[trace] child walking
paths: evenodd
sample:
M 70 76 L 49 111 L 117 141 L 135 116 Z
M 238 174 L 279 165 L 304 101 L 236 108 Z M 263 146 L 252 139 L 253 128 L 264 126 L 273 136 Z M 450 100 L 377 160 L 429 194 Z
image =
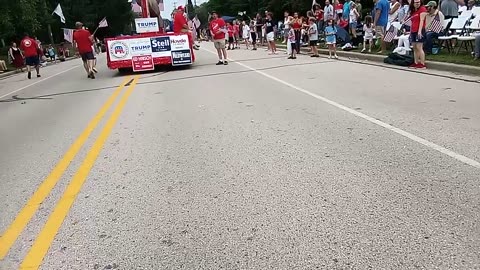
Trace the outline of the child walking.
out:
M 232 24 L 231 23 L 227 23 L 228 41 L 228 46 L 227 50 L 233 50 L 235 49 L 234 42 L 234 29 Z
M 313 53 L 311 57 L 319 57 L 317 46 L 318 40 L 318 30 L 317 25 L 314 18 L 310 18 L 309 21 L 308 36 L 309 34 L 309 41 L 312 52 Z
M 373 42 L 373 31 L 374 33 L 373 25 L 373 21 L 372 16 L 366 16 L 365 19 L 365 23 L 363 27 L 364 35 L 363 48 L 361 52 L 364 53 L 366 50 L 366 43 L 368 40 L 369 47 L 368 52 L 371 53 L 371 50 Z
M 292 28 L 290 28 L 288 32 L 288 38 L 287 36 L 288 42 L 289 44 L 286 46 L 290 46 L 290 53 L 291 53 L 288 59 L 296 59 L 296 39 L 295 30 Z
M 252 20 L 250 23 L 250 35 L 252 42 L 253 49 L 251 50 L 257 50 L 256 46 L 257 42 L 257 33 L 255 27 L 255 22 Z
M 247 25 L 245 21 L 242 21 L 242 38 L 244 39 L 247 51 L 249 48 L 250 30 L 250 27 Z
M 233 25 L 234 31 L 235 47 L 237 49 L 241 48 L 239 46 L 239 35 L 240 29 L 239 22 L 237 21 L 235 21 Z
M 332 51 L 335 59 L 338 59 L 338 57 L 336 53 L 336 28 L 332 19 L 331 19 L 327 21 L 327 26 L 325 29 L 325 39 L 327 46 L 328 44 L 329 52 L 329 59 L 333 58 L 332 57 Z

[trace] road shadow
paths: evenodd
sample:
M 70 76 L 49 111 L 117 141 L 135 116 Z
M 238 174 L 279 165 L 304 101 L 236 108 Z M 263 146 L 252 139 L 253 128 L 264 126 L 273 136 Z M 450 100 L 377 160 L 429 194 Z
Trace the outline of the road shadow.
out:
M 51 94 L 43 95 L 28 97 L 20 97 L 17 95 L 15 95 L 8 99 L 0 100 L 0 103 L 9 103 L 22 101 L 31 100 L 51 100 L 54 98 L 52 97 L 67 95 L 75 94 L 92 92 L 97 91 L 108 90 L 117 88 L 119 86 L 108 86 L 106 87 L 87 89 L 78 90 L 66 92 L 56 93 Z

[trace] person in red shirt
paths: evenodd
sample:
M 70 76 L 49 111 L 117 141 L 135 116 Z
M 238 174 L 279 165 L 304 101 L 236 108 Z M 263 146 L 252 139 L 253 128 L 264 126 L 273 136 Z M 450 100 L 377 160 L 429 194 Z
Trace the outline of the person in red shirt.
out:
M 80 55 L 83 61 L 84 67 L 88 75 L 88 78 L 95 79 L 93 67 L 94 68 L 95 57 L 93 53 L 93 48 L 92 48 L 94 41 L 93 37 L 89 31 L 83 28 L 83 23 L 79 22 L 76 22 L 76 26 L 77 30 L 74 31 L 73 36 L 74 43 L 76 44 Z
M 228 41 L 228 46 L 227 50 L 230 50 L 235 49 L 234 44 L 233 46 L 234 40 L 234 29 L 231 23 L 227 23 Z
M 233 27 L 234 33 L 235 44 L 235 48 L 237 49 L 241 48 L 239 46 L 239 36 L 240 28 L 239 23 L 238 21 L 234 21 Z
M 425 54 L 423 49 L 423 45 L 425 38 L 426 17 L 428 13 L 426 7 L 422 5 L 422 0 L 412 0 L 410 4 L 411 24 L 410 39 L 413 45 L 414 57 L 414 64 L 411 65 L 412 68 L 426 69 L 425 60 Z
M 317 27 L 319 32 L 323 32 L 324 26 L 324 11 L 319 4 L 314 6 L 315 14 L 315 15 L 317 19 Z
M 219 18 L 217 13 L 214 10 L 212 13 L 212 19 L 209 25 L 209 29 L 212 36 L 215 48 L 216 48 L 219 59 L 217 65 L 228 65 L 227 58 L 227 53 L 225 47 L 225 36 L 226 32 L 225 27 L 225 22 L 223 19 Z M 222 57 L 223 55 L 223 59 L 222 61 Z
M 178 34 L 182 33 L 187 34 L 189 41 L 190 45 L 191 43 L 194 49 L 198 50 L 198 45 L 195 44 L 193 40 L 193 36 L 188 25 L 187 19 L 184 12 L 184 8 L 180 5 L 174 15 L 173 22 L 173 32 Z
M 25 34 L 20 44 L 20 49 L 22 50 L 25 57 L 26 64 L 28 73 L 27 74 L 27 78 L 31 80 L 31 67 L 35 67 L 36 73 L 37 73 L 37 77 L 42 77 L 39 73 L 40 64 L 39 53 L 40 49 L 38 44 L 35 39 L 30 38 L 28 34 Z

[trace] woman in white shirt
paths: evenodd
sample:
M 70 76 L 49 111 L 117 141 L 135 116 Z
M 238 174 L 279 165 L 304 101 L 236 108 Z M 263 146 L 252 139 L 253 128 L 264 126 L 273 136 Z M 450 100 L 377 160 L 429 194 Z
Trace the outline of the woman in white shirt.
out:
M 244 39 L 247 51 L 249 48 L 250 30 L 250 27 L 246 23 L 244 20 L 242 23 L 242 38 Z
M 356 36 L 357 37 L 356 31 L 358 18 L 360 17 L 360 16 L 356 8 L 356 5 L 352 0 L 350 5 L 349 23 L 350 32 L 355 40 Z
M 397 21 L 398 19 L 399 10 L 401 6 L 401 5 L 398 0 L 390 0 L 390 9 L 388 19 L 388 23 L 389 25 L 393 22 Z

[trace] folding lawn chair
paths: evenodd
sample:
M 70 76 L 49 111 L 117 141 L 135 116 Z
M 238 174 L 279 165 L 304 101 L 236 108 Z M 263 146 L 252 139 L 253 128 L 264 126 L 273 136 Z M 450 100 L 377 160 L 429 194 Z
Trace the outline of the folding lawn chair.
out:
M 452 41 L 457 39 L 460 35 L 462 35 L 465 30 L 465 26 L 466 26 L 471 17 L 471 15 L 469 16 L 461 16 L 457 18 L 453 18 L 452 22 L 450 26 L 446 31 L 446 35 L 438 37 L 438 38 L 440 42 L 440 47 L 442 47 L 444 43 L 446 47 L 449 52 L 454 51 L 453 48 L 453 43 Z M 449 35 L 449 31 L 454 31 L 455 34 L 451 35 Z
M 475 36 L 473 35 L 474 31 L 479 30 L 480 30 L 480 16 L 476 16 L 475 18 L 470 21 L 468 26 L 466 26 L 466 30 L 464 34 L 464 35 L 459 36 L 457 39 L 459 43 L 458 48 L 456 53 L 457 55 L 462 48 L 462 45 L 468 53 L 469 50 L 470 52 L 474 50 L 474 48 Z

